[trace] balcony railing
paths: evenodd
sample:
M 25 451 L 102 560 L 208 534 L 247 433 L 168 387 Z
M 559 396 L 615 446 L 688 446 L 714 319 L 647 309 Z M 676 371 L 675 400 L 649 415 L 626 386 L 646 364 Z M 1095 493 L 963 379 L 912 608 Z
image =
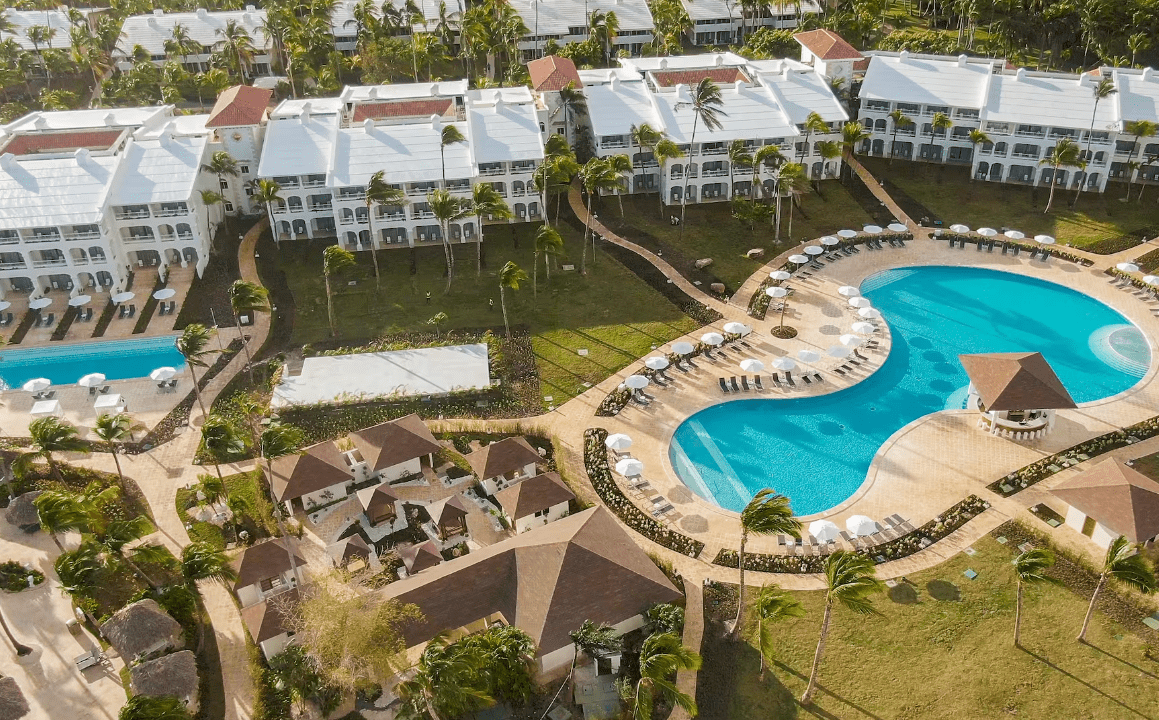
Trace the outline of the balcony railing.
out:
M 480 168 L 479 175 L 484 176 L 493 176 L 502 175 L 505 173 L 505 169 L 501 167 L 497 168 Z
M 26 269 L 26 264 L 22 261 L 18 262 L 10 262 L 0 263 L 0 270 L 5 270 Z
M 613 140 L 611 141 L 605 141 L 601 142 L 601 148 L 606 149 L 613 149 L 628 148 L 628 142 L 624 140 L 617 141 Z
M 115 220 L 123 220 L 142 219 L 150 217 L 149 211 L 145 210 L 143 211 L 139 211 L 115 213 Z
M 398 221 L 405 220 L 405 213 L 401 211 L 390 213 L 385 213 L 379 214 L 378 218 L 382 220 L 387 220 Z
M 324 204 L 312 204 L 307 207 L 311 212 L 332 211 L 332 204 L 328 203 Z
M 172 233 L 163 233 L 159 236 L 160 242 L 174 242 L 177 238 L 176 234 Z
M 56 258 L 52 259 L 32 260 L 32 267 L 37 268 L 60 266 L 66 265 L 66 262 L 64 258 Z
M 325 180 L 312 180 L 308 181 L 304 181 L 302 184 L 302 188 L 310 188 L 323 187 L 325 184 Z
M 123 238 L 123 242 L 126 244 L 136 244 L 151 243 L 156 239 L 152 236 L 131 236 Z
M 1031 159 L 1038 159 L 1038 153 L 1016 152 L 1018 151 L 1012 153 L 1012 157 L 1016 158 Z
M 511 171 L 514 174 L 528 174 L 534 172 L 535 168 L 534 164 L 527 164 L 525 165 L 516 165 L 512 166 Z
M 69 241 L 81 241 L 100 240 L 100 232 L 80 232 L 78 233 L 70 233 L 65 235 L 65 239 Z M 3 240 L 0 238 L 0 244 L 4 244 Z
M 435 217 L 433 211 L 427 210 L 415 210 L 413 213 L 413 219 L 429 219 Z
M 705 170 L 703 173 L 703 177 L 721 177 L 728 176 L 729 172 L 728 170 Z
M 107 262 L 107 257 L 103 255 L 92 255 L 89 259 L 91 263 L 96 264 L 103 264 Z
M 1046 137 L 1046 131 L 1036 131 L 1016 130 L 1014 134 L 1015 136 L 1024 137 L 1028 137 L 1037 138 L 1041 139 Z
M 17 235 L 13 236 L 0 236 L 0 245 L 9 245 L 18 244 L 20 241 L 20 237 Z
M 702 148 L 700 155 L 722 155 L 727 154 L 728 151 L 727 148 Z
M 365 191 L 344 191 L 339 193 L 338 199 L 342 201 L 364 199 L 365 197 Z
M 430 187 L 431 188 L 424 187 L 420 188 L 408 188 L 405 193 L 410 196 L 424 196 L 433 191 L 436 188 Z
M 178 240 L 185 241 L 189 241 L 193 240 L 193 233 L 178 233 Z
M 34 243 L 57 242 L 61 241 L 61 236 L 57 234 L 49 234 L 47 235 L 31 235 L 26 238 L 26 243 Z
M 89 264 L 89 260 L 87 257 L 81 258 L 73 257 L 70 263 L 74 266 L 78 266 L 85 265 Z
M 181 209 L 162 209 L 158 210 L 154 213 L 155 217 L 169 217 L 184 216 L 188 215 L 188 208 L 183 208 Z

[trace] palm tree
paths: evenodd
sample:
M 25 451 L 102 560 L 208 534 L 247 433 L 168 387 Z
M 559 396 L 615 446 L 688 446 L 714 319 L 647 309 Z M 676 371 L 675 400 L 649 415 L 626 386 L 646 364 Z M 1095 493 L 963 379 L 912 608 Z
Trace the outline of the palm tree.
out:
M 224 584 L 236 579 L 237 574 L 225 553 L 204 542 L 193 542 L 182 549 L 181 566 L 182 575 L 190 592 L 197 594 L 197 581 L 208 580 Z M 203 617 L 198 624 L 199 632 L 198 648 L 203 645 L 205 622 Z M 198 612 L 203 612 L 199 603 Z
M 585 96 L 581 91 L 576 89 L 573 82 L 569 82 L 565 87 L 561 88 L 559 94 L 560 110 L 564 113 L 565 127 L 565 136 L 569 145 L 574 142 L 572 127 L 576 120 L 587 116 L 588 110 Z
M 1156 579 L 1153 568 L 1143 556 L 1139 555 L 1125 536 L 1118 536 L 1108 547 L 1098 581 L 1094 591 L 1077 640 L 1083 643 L 1100 594 L 1108 579 L 1114 578 L 1148 594 L 1156 591 Z
M 690 152 L 695 152 L 695 141 L 699 124 L 703 123 L 710 132 L 723 128 L 719 117 L 728 115 L 721 109 L 723 102 L 719 86 L 707 76 L 701 80 L 693 91 L 689 101 L 676 103 L 675 108 L 678 111 L 684 107 L 691 107 L 693 114 L 693 125 L 689 144 Z M 682 188 L 681 199 L 681 219 L 678 238 L 682 242 L 686 215 L 687 185 L 690 163 L 685 162 L 682 181 L 686 186 Z
M 728 155 L 730 164 L 729 171 L 729 179 L 730 197 L 735 196 L 735 170 L 739 167 L 752 169 L 753 163 L 753 155 L 749 152 L 747 143 L 743 140 L 738 139 L 731 142 L 728 149 Z
M 1127 166 L 1130 167 L 1129 171 L 1127 192 L 1125 197 L 1129 200 L 1138 165 L 1132 166 L 1136 154 L 1140 147 L 1140 139 L 1154 136 L 1159 130 L 1159 124 L 1148 120 L 1134 120 L 1126 123 L 1124 128 L 1126 132 L 1135 136 L 1131 151 L 1128 156 Z
M 446 264 L 446 285 L 443 293 L 448 295 L 453 280 L 454 270 L 454 254 L 450 243 L 449 228 L 450 222 L 471 216 L 473 211 L 469 202 L 464 199 L 454 195 L 439 187 L 427 195 L 427 203 L 435 217 L 439 221 Z
M 895 109 L 888 114 L 892 122 L 892 132 L 889 165 L 892 165 L 896 154 L 896 138 L 900 128 L 913 126 L 914 121 L 900 109 Z
M 458 127 L 452 124 L 447 124 L 442 127 L 440 145 L 441 174 L 442 178 L 442 187 L 446 190 L 445 150 L 448 146 L 454 144 L 465 143 L 467 140 Z
M 215 29 L 215 34 L 222 39 L 218 42 L 219 48 L 223 55 L 229 57 L 236 62 L 236 69 L 241 82 L 245 83 L 245 70 L 247 65 L 253 58 L 255 50 L 252 40 L 247 31 L 235 20 L 228 20 L 224 27 Z
M 702 660 L 697 653 L 683 646 L 680 638 L 670 633 L 657 633 L 649 636 L 642 645 L 639 657 L 639 679 L 628 702 L 633 720 L 651 720 L 656 696 L 660 695 L 693 716 L 697 715 L 697 708 L 693 697 L 679 690 L 673 678 L 674 674 L 681 670 L 699 670 Z
M 550 283 L 550 256 L 558 255 L 563 252 L 563 241 L 558 231 L 545 224 L 537 232 L 535 240 L 535 261 L 533 265 L 533 296 L 537 296 L 537 272 L 539 257 L 543 258 L 548 280 Z
M 385 173 L 381 170 L 374 173 L 368 181 L 365 191 L 365 200 L 367 212 L 368 233 L 376 282 L 376 291 L 380 289 L 380 274 L 377 259 L 377 239 L 374 234 L 372 209 L 374 205 L 402 206 L 408 202 L 404 191 L 387 182 L 384 177 Z
M 1015 623 L 1014 632 L 1014 646 L 1020 646 L 1020 627 L 1022 615 L 1024 585 L 1045 582 L 1053 582 L 1053 578 L 1045 574 L 1046 569 L 1053 565 L 1055 559 L 1053 553 L 1045 549 L 1034 548 L 1020 554 L 1013 562 L 1017 582 Z
M 266 209 L 270 224 L 271 231 L 276 241 L 277 235 L 272 216 L 272 205 L 281 200 L 280 193 L 282 188 L 276 181 L 269 179 L 259 179 L 254 188 L 253 200 Z
M 302 432 L 297 427 L 278 422 L 271 424 L 264 429 L 258 439 L 259 456 L 264 459 L 268 487 L 274 515 L 282 542 L 288 554 L 291 570 L 297 584 L 300 588 L 302 582 L 296 557 L 284 524 L 284 510 L 273 493 L 273 480 L 272 463 L 274 459 L 298 453 L 303 440 Z
M 638 126 L 632 125 L 630 131 L 630 138 L 633 146 L 654 153 L 655 145 L 663 138 L 662 134 L 647 123 L 643 123 Z
M 581 274 L 586 275 L 586 261 L 588 237 L 591 232 L 592 210 L 593 199 L 598 192 L 613 189 L 619 187 L 619 175 L 613 170 L 608 158 L 593 157 L 580 169 L 580 177 L 587 195 L 587 208 L 581 260 Z
M 325 286 L 327 301 L 328 318 L 331 332 L 331 336 L 337 336 L 336 320 L 334 310 L 331 283 L 331 276 L 355 264 L 354 256 L 348 251 L 336 245 L 325 247 L 323 254 L 323 263 Z
M 427 715 L 433 720 L 440 720 L 444 717 L 457 717 L 475 709 L 491 700 L 488 695 L 477 688 L 478 677 L 482 669 L 480 659 L 472 654 L 459 652 L 445 632 L 441 632 L 429 641 L 421 656 L 411 679 L 398 684 L 396 691 L 403 705 L 400 717 L 409 718 L 419 718 Z
M 35 462 L 43 459 L 58 482 L 64 482 L 54 452 L 79 452 L 87 449 L 88 443 L 81 439 L 76 428 L 67 422 L 52 416 L 33 420 L 29 425 L 29 434 L 32 440 L 32 449 L 20 454 L 13 463 L 13 470 L 22 477 Z
M 943 135 L 952 127 L 953 123 L 950 117 L 946 113 L 938 112 L 933 117 L 931 123 L 931 140 L 930 144 L 932 149 L 933 145 L 933 141 L 940 133 Z M 944 164 L 949 153 L 943 153 L 941 159 L 941 163 Z
M 505 292 L 507 288 L 518 292 L 520 282 L 529 279 L 527 274 L 513 261 L 508 261 L 501 269 L 499 275 L 499 283 L 501 302 L 501 306 L 507 338 L 511 337 L 507 310 L 505 302 Z
M 165 41 L 164 48 L 167 55 L 180 57 L 183 65 L 186 63 L 188 55 L 200 53 L 201 45 L 190 36 L 186 27 L 180 23 L 175 23 L 171 29 L 170 39 Z
M 240 329 L 241 325 L 240 317 L 242 313 L 270 312 L 269 295 L 268 290 L 259 284 L 239 279 L 232 283 L 228 290 L 228 294 L 236 326 Z M 251 385 L 254 381 L 253 376 L 252 357 L 247 341 L 242 343 L 246 353 Z
M 968 138 L 972 147 L 972 154 L 976 154 L 979 145 L 991 143 L 991 140 L 987 133 L 979 129 L 974 129 L 969 132 Z M 971 176 L 970 181 L 973 182 L 975 178 Z
M 835 602 L 860 615 L 866 615 L 876 612 L 869 596 L 880 591 L 882 584 L 875 576 L 873 560 L 865 555 L 838 549 L 825 560 L 825 572 L 827 583 L 824 612 L 820 635 L 807 687 L 800 701 L 805 705 L 810 704 L 816 691 L 820 665 L 823 656 L 833 608 Z
M 597 625 L 589 619 L 584 621 L 579 628 L 568 633 L 573 645 L 573 659 L 569 673 L 569 680 L 574 677 L 574 672 L 578 662 L 578 657 L 581 652 L 591 658 L 596 659 L 604 655 L 619 652 L 623 646 L 622 638 L 619 632 L 607 625 Z
M 40 526 L 45 530 L 62 553 L 64 549 L 58 537 L 61 533 L 72 531 L 82 531 L 88 527 L 89 515 L 73 494 L 46 490 L 33 501 L 37 509 Z
M 217 176 L 219 182 L 217 192 L 224 199 L 221 190 L 226 183 L 225 176 L 239 177 L 239 169 L 237 161 L 231 156 L 229 152 L 223 150 L 214 152 L 211 157 L 210 162 L 203 166 L 204 170 Z M 228 213 L 226 219 L 227 231 L 229 228 Z
M 35 53 L 39 63 L 46 73 L 46 87 L 51 88 L 51 74 L 49 66 L 45 61 L 44 55 L 40 47 L 41 44 L 50 44 L 52 38 L 55 34 L 56 30 L 50 27 L 41 25 L 34 25 L 27 28 L 25 35 L 28 40 L 33 44 Z
M 676 143 L 667 137 L 663 137 L 656 144 L 653 149 L 653 154 L 658 165 L 661 178 L 665 177 L 667 172 L 666 167 L 668 161 L 683 158 L 685 154 Z M 663 217 L 666 205 L 663 190 L 659 194 L 661 217 Z
M 1098 106 L 1100 101 L 1118 92 L 1112 79 L 1103 77 L 1092 89 L 1094 100 L 1090 125 L 1084 154 L 1084 158 L 1088 163 L 1092 158 L 1091 149 Z M 1077 202 L 1087 181 L 1083 176 L 1071 206 Z
M 126 492 L 124 478 L 117 451 L 118 445 L 127 439 L 132 439 L 134 431 L 142 427 L 133 423 L 129 415 L 122 413 L 111 415 L 106 413 L 99 416 L 92 431 L 107 447 L 114 460 L 122 493 Z
M 102 567 L 100 560 L 101 548 L 94 542 L 83 542 L 76 551 L 61 553 L 54 562 L 54 567 L 61 585 L 61 591 L 77 600 L 91 596 L 95 590 L 98 574 Z M 100 625 L 85 603 L 78 602 L 76 606 L 81 608 L 89 622 L 95 627 Z
M 817 112 L 810 112 L 803 124 L 803 128 L 806 132 L 805 138 L 798 162 L 803 163 L 805 158 L 810 152 L 810 144 L 811 136 L 814 132 L 823 134 L 828 133 L 830 129 L 828 124 Z
M 741 513 L 740 520 L 741 527 L 740 550 L 738 556 L 739 577 L 738 611 L 732 634 L 734 640 L 739 636 L 744 617 L 744 598 L 745 592 L 744 577 L 745 547 L 750 533 L 760 535 L 787 534 L 799 540 L 801 524 L 793 515 L 789 499 L 776 493 L 770 489 L 766 488 L 757 492 Z
M 515 217 L 506 201 L 490 183 L 480 182 L 473 186 L 470 207 L 475 216 L 479 235 L 477 243 L 477 277 L 481 272 L 482 245 L 484 240 L 483 223 L 484 216 L 498 220 L 506 220 Z M 546 202 L 544 212 L 546 216 Z
M 622 193 L 629 191 L 630 187 L 629 183 L 632 176 L 633 166 L 631 159 L 626 154 L 617 154 L 607 158 L 609 167 L 619 178 L 615 190 L 617 199 L 621 213 L 621 217 L 625 216 L 622 201 Z
M 118 716 L 118 720 L 190 720 L 191 716 L 181 701 L 174 697 L 166 696 L 159 697 L 142 695 L 134 695 L 121 710 Z
M 152 524 L 143 514 L 128 520 L 111 520 L 98 538 L 100 544 L 110 552 L 111 558 L 115 558 L 125 562 L 135 574 L 156 591 L 160 589 L 158 584 L 151 578 L 134 562 L 130 553 L 125 550 L 128 545 L 140 539 L 152 531 Z M 150 546 L 141 546 L 136 549 L 141 550 Z M 149 550 L 144 550 L 147 556 Z
M 753 174 L 753 191 L 751 202 L 755 204 L 758 191 L 763 195 L 763 189 L 760 178 L 762 170 L 767 167 L 775 168 L 785 163 L 786 159 L 777 146 L 773 145 L 763 145 L 754 153 L 752 166 Z
M 856 154 L 856 146 L 868 138 L 869 134 L 865 129 L 861 122 L 852 121 L 844 123 L 842 127 L 842 135 L 841 146 L 848 159 L 851 160 Z
M 799 203 L 799 197 L 807 192 L 809 186 L 804 167 L 797 163 L 786 163 L 781 169 L 779 176 L 780 190 L 788 196 L 790 208 L 787 232 L 791 243 L 792 237 L 792 225 L 795 204 Z
M 1048 200 L 1044 213 L 1049 213 L 1052 206 L 1054 194 L 1057 186 L 1059 171 L 1061 167 L 1074 167 L 1080 162 L 1080 147 L 1074 140 L 1065 137 L 1060 139 L 1054 147 L 1039 161 L 1040 165 L 1050 165 L 1053 169 Z
M 441 323 L 448 321 L 448 317 L 444 312 L 440 311 L 426 321 L 428 325 L 434 325 L 436 332 L 436 338 L 441 339 L 440 327 Z
M 203 418 L 209 415 L 204 405 L 198 380 L 195 371 L 195 367 L 206 367 L 205 357 L 212 352 L 208 347 L 209 340 L 213 331 L 200 323 L 190 323 L 176 341 L 176 348 L 183 356 L 190 371 L 198 403 L 201 409 Z
M 758 594 L 755 606 L 757 621 L 757 646 L 761 657 L 760 672 L 763 678 L 766 656 L 773 656 L 774 640 L 772 629 L 775 623 L 793 617 L 803 617 L 806 613 L 800 602 L 774 584 L 769 584 L 762 587 Z

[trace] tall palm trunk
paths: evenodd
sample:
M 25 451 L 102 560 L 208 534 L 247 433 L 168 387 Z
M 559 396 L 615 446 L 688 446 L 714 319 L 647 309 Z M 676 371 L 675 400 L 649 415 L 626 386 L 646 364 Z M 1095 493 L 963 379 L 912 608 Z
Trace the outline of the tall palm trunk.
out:
M 1054 166 L 1054 171 L 1051 180 L 1050 192 L 1048 196 L 1048 202 L 1043 214 L 1049 213 L 1052 206 L 1054 196 L 1057 185 L 1058 166 Z
M 743 620 L 745 589 L 744 579 L 745 567 L 745 552 L 747 541 L 747 532 L 742 530 L 738 559 L 739 575 L 738 604 L 738 608 L 735 622 L 731 632 L 732 639 L 735 640 L 740 637 Z M 763 655 L 762 657 L 762 668 L 763 666 Z
M 448 223 L 445 220 L 440 222 L 440 226 L 447 268 L 447 274 L 446 285 L 444 291 L 444 295 L 449 294 L 451 287 L 453 278 L 454 266 L 453 252 L 450 244 Z
M 501 307 L 505 328 L 506 337 L 509 338 L 511 337 L 509 326 L 507 309 L 505 303 L 505 288 L 501 285 L 500 287 Z
M 333 305 L 330 275 L 328 272 L 324 272 L 325 286 L 327 301 L 328 319 L 332 337 L 337 335 L 336 328 L 336 320 Z
M 1023 602 L 1023 583 L 1020 578 L 1017 583 L 1016 598 L 1016 610 L 1014 636 L 1014 644 L 1016 647 L 1020 646 L 1020 626 L 1022 614 Z
M 1104 573 L 1100 578 L 1093 593 L 1083 624 L 1077 639 L 1080 642 L 1085 642 L 1085 635 L 1088 629 L 1096 606 L 1097 600 L 1106 582 L 1107 577 Z
M 691 165 L 691 160 L 695 151 L 695 138 L 700 114 L 694 113 L 694 122 L 691 135 L 689 147 L 689 162 L 685 162 L 684 175 L 682 182 L 684 185 L 681 196 L 681 218 L 678 236 L 678 240 L 682 242 L 684 230 L 686 213 L 686 206 L 688 191 L 689 172 Z
M 18 657 L 27 656 L 33 652 L 32 648 L 19 642 L 12 633 L 2 612 L 0 612 L 0 627 L 2 627 L 5 634 L 15 650 Z
M 118 477 L 118 483 L 123 497 L 125 493 L 125 484 L 122 469 L 119 462 L 119 458 L 115 446 L 110 443 L 111 449 L 111 454 L 114 460 L 115 465 Z
M 374 235 L 373 218 L 371 203 L 368 198 L 366 205 L 368 213 L 367 217 L 369 238 L 376 283 L 376 292 L 380 291 L 380 273 L 379 266 L 377 259 L 376 240 Z
M 827 599 L 826 601 L 820 635 L 807 687 L 801 699 L 801 704 L 806 705 L 810 704 L 816 692 L 820 664 L 823 657 L 831 619 L 832 607 L 832 599 Z
M 204 418 L 208 416 L 203 400 L 200 388 L 193 364 L 187 360 L 187 365 L 190 371 L 196 397 Z
M 245 335 L 241 325 L 240 316 L 238 312 L 234 311 L 235 324 L 239 331 L 243 345 L 247 360 L 247 368 L 251 385 L 254 385 L 253 364 L 253 359 L 248 344 L 248 340 Z
M 583 246 L 581 256 L 581 275 L 586 275 L 586 260 L 588 240 L 588 235 L 591 230 L 591 209 L 593 196 L 593 192 L 589 190 L 587 202 L 585 225 L 585 231 L 583 241 Z

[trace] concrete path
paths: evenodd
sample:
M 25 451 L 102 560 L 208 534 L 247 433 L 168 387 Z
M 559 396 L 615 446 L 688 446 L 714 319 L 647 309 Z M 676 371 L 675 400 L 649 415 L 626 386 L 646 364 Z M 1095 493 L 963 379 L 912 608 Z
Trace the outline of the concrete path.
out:
M 701 648 L 704 630 L 703 591 L 703 580 L 695 581 L 685 578 L 685 623 L 683 635 L 683 646 L 699 652 Z M 694 671 L 679 671 L 677 677 L 677 688 L 695 699 L 698 672 Z M 676 707 L 670 716 L 670 720 L 689 720 L 690 716 L 684 709 Z

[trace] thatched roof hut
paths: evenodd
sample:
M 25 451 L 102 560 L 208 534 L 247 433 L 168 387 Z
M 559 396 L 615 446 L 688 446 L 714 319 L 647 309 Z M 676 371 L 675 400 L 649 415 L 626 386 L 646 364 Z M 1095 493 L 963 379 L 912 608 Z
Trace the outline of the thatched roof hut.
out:
M 183 650 L 140 664 L 131 670 L 131 688 L 135 694 L 158 697 L 169 696 L 175 697 L 184 702 L 192 714 L 197 711 L 198 691 L 198 678 L 195 654 L 191 651 Z
M 17 720 L 27 715 L 30 711 L 30 707 L 15 679 L 11 677 L 0 678 L 0 720 Z
M 25 493 L 13 499 L 5 511 L 5 518 L 9 524 L 16 526 L 29 531 L 37 529 L 40 524 L 38 511 L 33 502 L 43 491 L 38 490 Z

